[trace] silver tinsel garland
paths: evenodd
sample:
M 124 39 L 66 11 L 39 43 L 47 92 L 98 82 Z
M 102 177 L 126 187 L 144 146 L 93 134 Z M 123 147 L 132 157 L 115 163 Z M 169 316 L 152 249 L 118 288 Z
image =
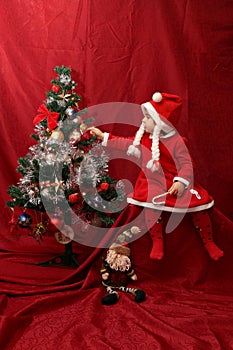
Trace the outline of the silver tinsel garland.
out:
M 108 171 L 108 166 L 109 158 L 108 156 L 101 145 L 97 145 L 92 149 L 90 150 L 88 154 L 85 155 L 80 166 L 77 170 L 77 174 L 74 178 L 74 182 L 78 185 L 80 186 L 84 183 L 88 183 L 87 182 L 92 184 L 92 187 L 96 187 L 97 183 L 101 180 L 102 175 Z

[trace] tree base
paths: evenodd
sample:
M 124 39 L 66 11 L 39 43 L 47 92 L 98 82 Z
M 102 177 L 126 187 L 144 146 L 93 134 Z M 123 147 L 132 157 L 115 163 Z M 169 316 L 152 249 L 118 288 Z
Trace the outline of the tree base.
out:
M 65 253 L 61 255 L 56 256 L 53 258 L 43 262 L 37 264 L 40 266 L 48 267 L 48 266 L 52 267 L 57 266 L 65 266 L 73 268 L 76 268 L 81 265 L 80 264 L 77 260 L 75 254 L 72 253 L 72 242 L 71 242 L 65 245 Z

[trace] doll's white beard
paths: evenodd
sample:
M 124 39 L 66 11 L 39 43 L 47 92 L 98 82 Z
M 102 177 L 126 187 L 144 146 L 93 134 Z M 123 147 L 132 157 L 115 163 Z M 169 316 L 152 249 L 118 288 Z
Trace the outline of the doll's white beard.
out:
M 131 262 L 129 257 L 125 255 L 121 255 L 120 257 L 116 256 L 118 255 L 114 250 L 110 249 L 107 253 L 106 261 L 113 270 L 124 272 L 129 270 L 131 266 Z

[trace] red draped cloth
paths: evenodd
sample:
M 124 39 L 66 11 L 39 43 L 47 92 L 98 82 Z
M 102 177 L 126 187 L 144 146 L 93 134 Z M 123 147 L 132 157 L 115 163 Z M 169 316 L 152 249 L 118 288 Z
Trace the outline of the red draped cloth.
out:
M 1 100 L 0 109 L 1 151 L 0 155 L 1 169 L 0 276 L 0 348 L 6 350 L 39 349 L 43 350 L 64 349 L 142 349 L 233 350 L 233 267 L 232 180 L 232 40 L 233 2 L 227 0 L 219 1 L 183 0 L 131 1 L 83 0 L 66 2 L 41 0 L 32 2 L 10 0 L 1 5 L 0 21 L 1 37 L 0 47 L 1 57 Z M 183 98 L 184 105 L 178 131 L 190 141 L 192 155 L 196 162 L 197 179 L 215 199 L 216 206 L 211 214 L 216 242 L 226 253 L 218 262 L 211 261 L 204 249 L 199 237 L 190 223 L 190 219 L 187 215 L 173 233 L 165 234 L 165 258 L 160 262 L 148 259 L 152 243 L 147 233 L 131 244 L 132 260 L 139 279 L 135 285 L 146 292 L 147 300 L 137 305 L 130 294 L 121 293 L 119 302 L 113 306 L 101 306 L 101 298 L 105 295 L 99 273 L 103 251 L 74 242 L 73 249 L 80 263 L 79 268 L 57 267 L 41 267 L 37 263 L 63 253 L 64 247 L 56 242 L 52 234 L 48 233 L 40 245 L 28 235 L 27 230 L 20 229 L 11 233 L 8 222 L 12 214 L 4 203 L 9 199 L 6 190 L 9 185 L 19 180 L 15 170 L 18 158 L 25 155 L 33 141 L 29 136 L 33 129 L 33 120 L 50 87 L 50 81 L 54 78 L 53 69 L 57 65 L 71 66 L 74 80 L 79 81 L 78 92 L 84 97 L 83 106 L 91 106 L 108 102 L 127 102 L 139 104 L 149 100 L 155 91 L 163 91 L 177 94 Z M 105 129 L 120 135 L 132 133 L 130 128 L 118 129 L 110 115 L 108 120 L 114 126 Z M 121 167 L 113 162 L 110 171 L 118 178 L 124 177 Z M 135 181 L 135 168 L 127 166 L 129 180 Z

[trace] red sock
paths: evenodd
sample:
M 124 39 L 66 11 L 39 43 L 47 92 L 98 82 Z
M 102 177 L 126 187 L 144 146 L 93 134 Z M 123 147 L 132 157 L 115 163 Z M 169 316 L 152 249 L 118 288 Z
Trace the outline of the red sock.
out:
M 203 242 L 204 246 L 208 253 L 211 258 L 216 261 L 224 255 L 224 253 L 215 243 L 213 239 L 212 226 L 212 224 L 209 215 L 207 211 L 198 211 L 200 212 L 195 212 L 191 213 L 193 223 Z
M 163 258 L 164 254 L 164 245 L 163 241 L 162 224 L 162 218 L 160 217 L 158 218 L 159 215 L 154 211 L 152 210 L 145 210 L 145 216 L 148 229 L 148 231 L 152 240 L 153 246 L 150 254 L 150 258 L 153 259 L 161 260 Z

